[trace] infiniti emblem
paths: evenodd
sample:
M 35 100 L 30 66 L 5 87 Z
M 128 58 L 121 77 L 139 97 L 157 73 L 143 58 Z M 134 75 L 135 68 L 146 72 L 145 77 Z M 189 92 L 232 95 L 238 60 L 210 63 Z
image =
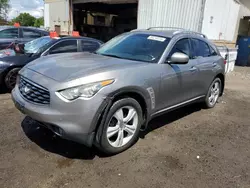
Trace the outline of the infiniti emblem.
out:
M 31 89 L 29 87 L 25 86 L 24 88 L 24 92 L 27 93 L 29 93 Z

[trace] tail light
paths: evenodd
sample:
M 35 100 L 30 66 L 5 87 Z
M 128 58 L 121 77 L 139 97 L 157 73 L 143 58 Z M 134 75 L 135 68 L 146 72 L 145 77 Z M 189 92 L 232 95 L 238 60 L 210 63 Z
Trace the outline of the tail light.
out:
M 228 54 L 226 54 L 224 60 L 224 64 L 226 65 L 227 64 Z

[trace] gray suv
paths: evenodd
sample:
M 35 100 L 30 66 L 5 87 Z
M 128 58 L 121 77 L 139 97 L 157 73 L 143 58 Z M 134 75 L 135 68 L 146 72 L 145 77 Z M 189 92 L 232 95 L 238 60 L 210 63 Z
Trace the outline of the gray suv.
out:
M 12 92 L 13 101 L 18 109 L 54 132 L 63 138 L 75 141 L 91 147 L 93 144 L 105 153 L 114 154 L 124 151 L 138 140 L 139 131 L 146 129 L 149 121 L 158 115 L 194 102 L 203 102 L 207 108 L 213 108 L 223 92 L 225 80 L 225 64 L 216 47 L 202 34 L 183 30 L 151 28 L 147 30 L 136 30 L 117 36 L 105 44 L 94 53 L 78 53 L 54 55 L 40 58 L 27 65 L 20 71 L 15 88 Z

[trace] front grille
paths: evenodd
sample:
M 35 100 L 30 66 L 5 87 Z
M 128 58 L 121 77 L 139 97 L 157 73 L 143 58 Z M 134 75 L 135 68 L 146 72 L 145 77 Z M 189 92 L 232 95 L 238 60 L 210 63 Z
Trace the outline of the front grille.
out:
M 49 104 L 50 102 L 50 95 L 48 90 L 32 82 L 27 80 L 22 77 L 20 77 L 19 82 L 19 90 L 22 96 L 27 100 L 34 103 L 41 104 Z

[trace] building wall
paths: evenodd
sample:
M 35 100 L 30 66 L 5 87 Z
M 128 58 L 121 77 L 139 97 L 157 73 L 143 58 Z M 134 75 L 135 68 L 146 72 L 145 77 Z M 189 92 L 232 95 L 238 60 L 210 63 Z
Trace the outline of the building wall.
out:
M 45 22 L 45 27 L 49 29 L 50 31 L 54 31 L 55 29 L 55 25 L 56 25 L 60 26 L 61 30 L 61 34 L 67 34 L 69 30 L 70 31 L 71 31 L 72 25 L 70 18 L 70 1 L 68 0 L 45 0 L 45 18 L 44 16 Z
M 138 28 L 143 29 L 156 26 L 159 27 L 179 27 L 202 32 L 207 35 L 209 39 L 216 40 L 220 40 L 235 41 L 238 35 L 239 21 L 239 12 L 241 5 L 234 0 L 139 0 L 138 11 Z M 72 30 L 73 21 L 71 21 L 70 16 L 72 17 L 69 0 L 45 0 L 45 27 L 49 27 L 50 30 L 55 30 L 55 25 L 61 25 L 61 31 L 67 32 Z M 88 20 L 92 23 L 94 20 Z M 74 4 L 77 0 L 73 0 Z
M 161 27 L 159 26 L 166 27 L 179 27 L 192 30 L 197 31 L 201 30 L 201 23 L 203 12 L 203 8 L 204 0 L 148 0 L 139 0 L 138 13 L 138 28 L 143 29 L 156 26 Z
M 242 19 L 246 16 L 250 16 L 250 10 L 246 7 L 242 5 L 240 8 L 240 12 L 239 14 L 237 27 L 239 32 L 238 31 L 238 35 L 245 36 L 250 36 L 250 24 L 249 20 L 245 19 L 246 20 Z M 238 36 L 234 37 L 237 38 L 237 37 Z
M 44 27 L 47 29 L 51 28 L 50 27 L 50 4 L 49 3 L 45 3 L 44 8 Z
M 147 28 L 155 26 L 172 27 L 179 27 L 192 30 L 201 32 L 207 35 L 208 39 L 217 40 L 236 41 L 238 31 L 237 29 L 239 12 L 241 5 L 235 0 L 153 0 L 139 0 L 138 21 L 138 28 L 140 29 Z
M 208 39 L 218 40 L 235 41 L 235 36 L 238 31 L 237 30 L 238 17 L 240 8 L 240 4 L 238 3 L 234 0 L 206 0 L 203 23 L 202 32 L 207 35 Z

